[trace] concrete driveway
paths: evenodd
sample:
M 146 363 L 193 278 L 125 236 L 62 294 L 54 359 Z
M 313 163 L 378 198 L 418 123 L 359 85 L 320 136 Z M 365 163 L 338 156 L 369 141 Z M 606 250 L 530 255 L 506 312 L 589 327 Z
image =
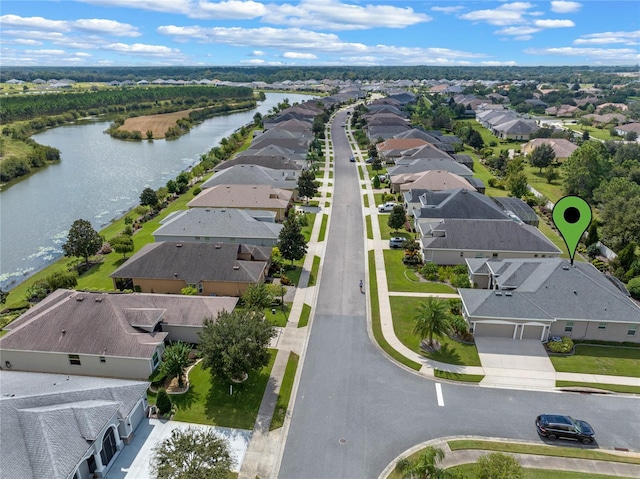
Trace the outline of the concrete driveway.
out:
M 236 465 L 232 470 L 238 473 L 246 451 L 252 431 L 194 424 L 172 421 L 145 418 L 137 428 L 132 442 L 121 451 L 106 476 L 107 479 L 151 479 L 149 464 L 153 447 L 158 443 L 169 437 L 173 429 L 178 428 L 185 429 L 189 427 L 198 428 L 212 428 L 229 441 L 232 457 L 236 460 Z
M 502 387 L 551 388 L 555 387 L 556 372 L 546 352 L 543 344 L 537 340 L 518 340 L 489 337 L 476 337 L 475 341 L 482 366 L 485 372 L 485 377 L 480 384 L 484 385 Z

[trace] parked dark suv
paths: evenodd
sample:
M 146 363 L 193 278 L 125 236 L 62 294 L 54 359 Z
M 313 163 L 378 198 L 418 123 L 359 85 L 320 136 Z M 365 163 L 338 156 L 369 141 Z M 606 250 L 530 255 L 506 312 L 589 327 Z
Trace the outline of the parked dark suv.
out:
M 594 432 L 591 426 L 586 422 L 581 420 L 577 420 L 565 415 L 543 414 L 536 418 L 535 422 L 538 433 L 550 440 L 554 440 L 560 437 L 574 439 L 587 444 L 594 442 Z

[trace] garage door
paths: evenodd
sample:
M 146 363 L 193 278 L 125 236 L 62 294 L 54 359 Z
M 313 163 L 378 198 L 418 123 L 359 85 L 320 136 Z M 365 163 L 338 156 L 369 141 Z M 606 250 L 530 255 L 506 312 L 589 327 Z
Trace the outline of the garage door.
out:
M 474 335 L 486 337 L 492 337 L 513 338 L 514 329 L 515 325 L 503 324 L 496 324 L 480 323 L 480 322 L 475 324 Z
M 143 405 L 142 401 L 141 401 L 136 408 L 132 413 L 130 417 L 131 429 L 132 431 L 136 431 L 135 430 L 140 423 L 144 417 L 144 412 Z
M 524 325 L 523 327 L 524 329 L 522 339 L 534 339 L 541 340 L 543 330 L 544 326 L 530 325 Z

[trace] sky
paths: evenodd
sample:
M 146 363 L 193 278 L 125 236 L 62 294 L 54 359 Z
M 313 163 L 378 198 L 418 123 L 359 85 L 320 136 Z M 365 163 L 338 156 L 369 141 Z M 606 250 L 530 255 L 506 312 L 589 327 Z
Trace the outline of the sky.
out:
M 64 0 L 58 1 L 2 0 L 0 20 L 0 65 L 35 66 L 342 66 L 407 65 L 467 66 L 608 65 L 631 66 L 640 64 L 640 5 L 637 0 L 528 1 L 384 0 L 303 0 L 280 1 L 258 0 Z

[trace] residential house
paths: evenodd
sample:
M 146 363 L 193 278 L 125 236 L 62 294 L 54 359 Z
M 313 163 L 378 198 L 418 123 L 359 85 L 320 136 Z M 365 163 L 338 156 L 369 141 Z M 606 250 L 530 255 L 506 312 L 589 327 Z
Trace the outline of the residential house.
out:
M 217 244 L 189 242 L 181 243 L 169 242 L 148 243 L 109 276 L 113 279 L 115 289 L 130 289 L 141 292 L 150 293 L 181 294 L 183 288 L 194 287 L 200 295 L 211 295 L 240 297 L 250 285 L 264 282 L 270 263 L 271 247 L 222 243 Z
M 452 156 L 455 161 L 465 166 L 471 170 L 473 171 L 474 169 L 474 163 L 473 159 L 470 155 L 466 154 L 453 154 Z
M 640 123 L 629 123 L 625 125 L 616 126 L 616 133 L 622 136 L 626 136 L 627 133 L 631 132 L 635 132 L 638 136 L 640 139 Z
M 219 185 L 265 185 L 275 188 L 292 191 L 294 201 L 298 201 L 298 179 L 300 170 L 294 170 L 274 169 L 251 164 L 238 164 L 218 171 L 201 185 L 201 189 L 209 188 Z
M 492 133 L 497 137 L 503 140 L 528 140 L 531 133 L 535 132 L 540 128 L 537 124 L 535 120 L 528 120 L 519 118 L 495 125 L 492 129 Z
M 416 223 L 421 219 L 428 218 L 449 219 L 508 219 L 507 214 L 491 198 L 471 190 L 459 188 L 449 190 L 437 191 L 418 189 L 412 189 L 403 193 L 405 208 L 409 216 L 413 216 Z
M 475 191 L 475 188 L 465 178 L 447 171 L 439 170 L 429 170 L 424 172 L 404 174 L 399 174 L 391 177 L 391 191 L 395 193 L 407 191 L 414 189 L 425 189 L 434 191 L 447 190 L 461 188 Z
M 3 450 L 0 456 L 0 479 L 36 479 L 45 478 L 68 479 L 104 478 L 115 459 L 132 439 L 135 430 L 145 417 L 148 406 L 147 399 L 148 382 L 80 376 L 9 371 L 5 369 L 0 375 L 0 441 Z
M 148 327 L 150 318 L 160 313 L 144 310 L 126 311 L 115 315 L 108 301 L 103 301 L 103 295 L 59 289 L 4 328 L 10 332 L 0 339 L 0 363 L 4 368 L 26 371 L 138 379 L 146 379 L 157 366 L 164 350 L 164 342 L 168 333 L 154 330 L 154 326 Z
M 545 144 L 551 146 L 555 154 L 556 161 L 562 161 L 567 159 L 578 147 L 577 145 L 565 139 L 549 138 L 535 138 L 522 145 L 521 151 L 525 157 L 531 154 L 535 148 Z
M 422 255 L 425 262 L 431 262 L 442 265 L 465 264 L 465 258 L 490 258 L 494 259 L 513 258 L 558 257 L 562 252 L 536 228 L 532 226 L 510 220 L 472 219 L 424 219 L 416 221 L 416 228 L 420 238 Z
M 258 135 L 253 140 L 250 146 L 251 150 L 258 150 L 272 145 L 289 150 L 301 156 L 306 157 L 311 141 L 313 138 L 311 134 L 307 134 L 303 132 L 291 132 L 284 130 L 274 128 Z
M 463 315 L 473 331 L 474 335 L 503 337 L 517 339 L 538 339 L 544 341 L 553 337 L 568 336 L 576 340 L 590 340 L 640 343 L 640 307 L 632 300 L 623 285 L 614 278 L 603 274 L 589 263 L 575 262 L 572 266 L 568 260 L 557 258 L 540 259 L 507 259 L 503 260 L 471 259 L 467 261 L 471 281 L 478 288 L 458 290 L 463 303 Z
M 188 204 L 188 208 L 230 208 L 260 210 L 273 211 L 276 215 L 276 221 L 283 222 L 286 218 L 287 213 L 293 202 L 293 191 L 276 188 L 266 185 L 228 184 L 221 184 L 204 189 L 192 200 Z
M 215 172 L 240 164 L 252 164 L 262 166 L 267 168 L 285 170 L 304 170 L 307 166 L 306 154 L 302 155 L 291 150 L 274 145 L 270 145 L 259 149 L 248 149 L 238 154 L 231 159 L 222 162 L 214 168 Z
M 577 106 L 564 104 L 562 105 L 549 107 L 545 109 L 545 114 L 547 115 L 561 117 L 572 117 L 574 113 L 578 110 Z
M 591 120 L 594 125 L 599 126 L 612 124 L 617 125 L 622 125 L 628 122 L 627 116 L 619 113 L 608 113 L 603 115 L 595 114 L 588 114 L 583 116 L 583 118 Z
M 403 156 L 403 152 L 427 145 L 428 142 L 419 138 L 391 138 L 375 145 L 379 156 L 385 163 L 394 163 Z
M 402 174 L 418 173 L 433 170 L 446 171 L 457 175 L 468 180 L 473 177 L 473 172 L 463 165 L 451 159 L 443 158 L 419 158 L 415 159 L 409 158 L 404 158 L 397 161 L 395 166 L 389 166 L 387 172 L 390 177 Z
M 161 222 L 161 226 L 153 232 L 154 241 L 227 243 L 248 244 L 273 247 L 277 244 L 283 225 L 259 220 L 265 211 L 245 210 L 230 208 L 193 208 L 189 210 L 178 211 L 168 216 Z M 253 217 L 252 213 L 257 214 L 258 218 Z

